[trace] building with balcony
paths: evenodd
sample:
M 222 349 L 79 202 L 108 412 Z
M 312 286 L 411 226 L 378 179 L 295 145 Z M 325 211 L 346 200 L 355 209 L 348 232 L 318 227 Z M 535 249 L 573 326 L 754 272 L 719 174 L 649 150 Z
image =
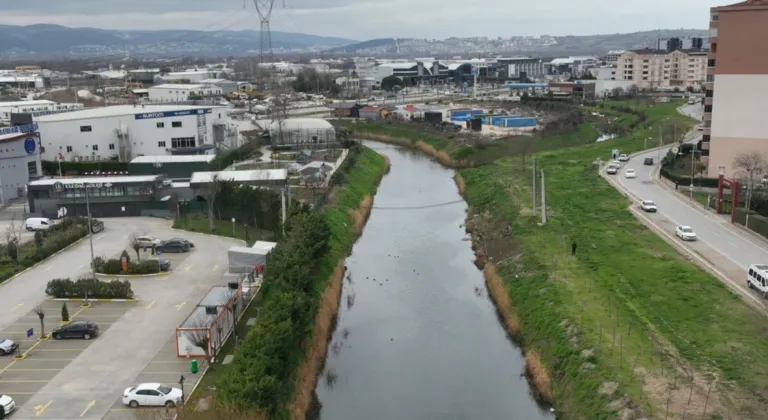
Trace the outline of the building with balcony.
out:
M 686 49 L 670 51 L 662 49 L 644 49 L 627 51 L 620 56 L 617 62 L 615 80 L 621 80 L 632 81 L 639 89 L 662 90 L 671 90 L 676 88 L 682 90 L 701 90 L 706 77 L 707 51 L 699 49 Z
M 40 138 L 40 151 L 44 160 L 85 161 L 95 161 L 115 159 L 129 163 L 134 157 L 179 154 L 197 154 L 212 153 L 216 144 L 224 143 L 229 123 L 227 108 L 215 106 L 186 106 L 156 105 L 150 106 L 118 105 L 36 117 Z
M 201 84 L 165 84 L 154 86 L 148 88 L 148 97 L 151 102 L 182 102 L 196 99 L 211 98 L 217 98 L 222 96 L 226 93 L 221 87 L 215 84 Z M 237 88 L 232 88 L 230 92 L 235 91 Z
M 711 50 L 708 55 L 705 88 L 702 148 L 703 163 L 707 164 L 709 177 L 715 177 L 721 174 L 738 177 L 744 169 L 735 167 L 734 159 L 741 154 L 754 152 L 768 155 L 768 120 L 765 115 L 768 93 L 768 0 L 748 0 L 743 2 L 711 9 L 710 30 L 710 40 Z

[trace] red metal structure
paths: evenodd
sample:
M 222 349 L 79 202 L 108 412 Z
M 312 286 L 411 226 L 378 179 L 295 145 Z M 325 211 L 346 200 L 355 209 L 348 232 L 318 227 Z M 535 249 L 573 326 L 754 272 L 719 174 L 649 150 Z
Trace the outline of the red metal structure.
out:
M 738 181 L 731 180 L 726 178 L 721 174 L 718 178 L 719 180 L 718 184 L 716 208 L 717 214 L 722 214 L 723 194 L 723 189 L 726 187 L 731 190 L 731 215 L 730 220 L 732 224 L 734 221 L 735 213 L 734 209 L 738 206 L 738 202 L 740 187 Z

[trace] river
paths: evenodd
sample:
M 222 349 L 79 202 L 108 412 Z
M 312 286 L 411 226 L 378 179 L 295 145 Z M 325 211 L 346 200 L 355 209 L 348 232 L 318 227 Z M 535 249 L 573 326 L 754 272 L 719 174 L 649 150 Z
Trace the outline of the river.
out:
M 316 391 L 322 420 L 461 420 L 532 420 L 553 418 L 548 411 L 539 407 L 530 395 L 529 385 L 522 375 L 524 362 L 521 351 L 508 340 L 486 291 L 482 274 L 473 264 L 474 257 L 469 239 L 463 227 L 467 205 L 461 198 L 453 179 L 453 172 L 412 151 L 375 142 L 366 142 L 367 146 L 389 156 L 392 170 L 381 182 L 369 221 L 346 263 L 347 269 L 337 327 L 330 343 L 324 374 L 320 377 Z

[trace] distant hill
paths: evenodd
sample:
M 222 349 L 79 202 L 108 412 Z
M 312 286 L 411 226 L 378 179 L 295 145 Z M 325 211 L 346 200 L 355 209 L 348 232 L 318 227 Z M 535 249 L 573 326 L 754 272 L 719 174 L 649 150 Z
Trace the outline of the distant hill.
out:
M 26 58 L 85 57 L 93 55 L 126 53 L 135 56 L 167 56 L 177 57 L 183 55 L 207 56 L 240 55 L 258 50 L 260 35 L 258 31 L 220 31 L 212 32 L 189 30 L 159 30 L 137 31 L 110 30 L 91 28 L 76 28 L 46 24 L 24 26 L 0 25 L 0 58 Z M 358 42 L 355 40 L 295 33 L 272 31 L 271 36 L 274 52 L 298 52 L 321 51 Z
M 327 52 L 334 53 L 362 54 L 369 53 L 389 54 L 468 53 L 472 54 L 485 53 L 514 53 L 519 52 L 546 55 L 603 54 L 610 50 L 622 50 L 655 47 L 659 38 L 681 37 L 679 38 L 701 37 L 707 40 L 708 30 L 686 29 L 660 30 L 621 34 L 604 34 L 600 35 L 572 36 L 513 37 L 502 40 L 490 38 L 486 40 L 475 38 L 451 38 L 443 40 L 431 40 L 411 38 L 393 38 L 375 39 L 330 49 Z

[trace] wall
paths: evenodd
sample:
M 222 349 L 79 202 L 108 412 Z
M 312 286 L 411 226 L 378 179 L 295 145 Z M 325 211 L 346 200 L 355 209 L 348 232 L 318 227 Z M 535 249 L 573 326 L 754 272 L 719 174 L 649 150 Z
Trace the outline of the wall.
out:
M 168 155 L 172 146 L 172 138 L 194 137 L 198 146 L 198 139 L 197 115 L 192 115 L 136 120 L 134 115 L 119 116 L 66 121 L 38 122 L 41 136 L 41 143 L 45 150 L 41 157 L 46 160 L 56 160 L 59 152 L 63 154 L 65 162 L 87 156 L 95 160 L 108 159 L 119 154 L 119 147 L 116 129 L 122 126 L 127 127 L 133 156 L 146 155 Z M 211 114 L 206 114 L 206 144 L 213 144 L 213 122 L 218 121 L 225 121 L 229 118 L 222 107 L 214 107 Z M 80 132 L 80 126 L 91 126 L 91 132 Z M 181 121 L 182 127 L 172 127 L 174 121 Z M 158 127 L 158 123 L 163 123 L 163 127 Z M 92 150 L 95 144 L 98 150 Z M 66 148 L 71 146 L 71 151 Z
M 151 209 L 152 197 L 148 196 L 145 198 L 116 197 L 110 202 L 90 202 L 90 209 L 92 216 L 97 218 L 104 217 L 136 217 L 144 215 L 143 211 Z M 76 215 L 83 216 L 87 215 L 86 205 L 84 197 L 78 197 L 71 199 L 43 198 L 34 200 L 30 199 L 30 212 L 40 216 L 52 219 L 57 219 L 59 209 L 63 207 L 66 208 L 68 216 Z
M 24 136 L 20 138 L 0 143 L 0 201 L 4 203 L 10 200 L 23 196 L 23 189 L 30 180 L 30 176 L 28 164 L 34 164 L 34 176 L 42 175 L 42 171 L 39 152 L 39 146 L 37 143 L 37 137 L 31 136 Z M 32 153 L 28 153 L 25 147 L 25 142 L 27 138 L 31 138 L 35 141 L 35 146 Z M 20 188 L 22 191 L 20 195 Z
M 762 10 L 756 10 L 736 12 L 721 11 L 718 18 L 717 29 L 717 42 L 716 64 L 717 80 L 721 75 L 736 74 L 764 75 L 768 73 L 768 30 L 766 30 L 766 22 L 768 22 L 768 9 L 763 8 Z
M 184 101 L 189 100 L 190 95 L 194 94 L 202 96 L 208 96 L 223 95 L 223 90 L 221 87 L 214 85 L 176 85 L 172 84 L 170 85 L 153 86 L 148 89 L 148 93 L 150 101 L 164 102 Z

